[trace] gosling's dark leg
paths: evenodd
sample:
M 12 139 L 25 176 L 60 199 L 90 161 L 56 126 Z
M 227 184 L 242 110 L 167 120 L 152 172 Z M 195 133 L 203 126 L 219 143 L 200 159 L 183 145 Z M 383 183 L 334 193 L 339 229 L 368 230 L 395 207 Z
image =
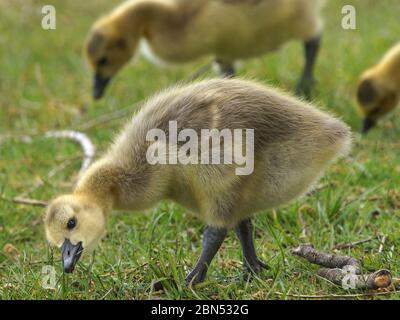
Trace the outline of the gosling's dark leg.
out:
M 212 260 L 226 237 L 227 231 L 226 229 L 222 229 L 209 226 L 207 226 L 204 231 L 203 236 L 203 240 L 202 244 L 203 246 L 202 250 L 201 255 L 193 270 L 188 274 L 185 280 L 187 286 L 191 285 L 189 284 L 195 285 L 201 282 L 205 279 L 208 268 Z
M 235 77 L 235 70 L 233 66 L 234 65 L 229 65 L 231 66 L 224 66 L 224 68 L 221 68 L 221 74 L 222 76 L 227 78 L 231 78 Z
M 261 272 L 263 269 L 267 268 L 267 265 L 258 259 L 256 253 L 253 240 L 253 227 L 250 219 L 246 219 L 239 223 L 239 225 L 234 229 L 240 241 L 243 253 L 243 267 L 245 275 L 246 276 L 253 273 L 257 274 Z
M 311 99 L 311 91 L 314 84 L 314 80 L 313 71 L 316 59 L 320 47 L 321 39 L 320 35 L 304 43 L 305 57 L 305 63 L 302 75 L 297 85 L 296 90 L 296 95 L 304 95 L 307 99 Z
M 221 76 L 228 78 L 232 78 L 235 77 L 235 69 L 232 62 L 227 62 L 217 59 L 216 61 L 219 67 Z

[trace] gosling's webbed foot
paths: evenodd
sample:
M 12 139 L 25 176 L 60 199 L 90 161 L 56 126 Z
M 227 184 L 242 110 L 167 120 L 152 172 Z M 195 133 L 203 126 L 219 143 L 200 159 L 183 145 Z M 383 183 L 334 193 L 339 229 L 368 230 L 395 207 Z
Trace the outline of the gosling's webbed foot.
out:
M 255 257 L 253 261 L 250 263 L 245 263 L 245 265 L 243 267 L 243 272 L 245 276 L 252 275 L 256 274 L 257 275 L 261 273 L 264 269 L 269 269 L 269 266 L 260 260 L 256 257 Z
M 202 270 L 196 270 L 196 268 L 195 268 L 186 276 L 185 280 L 185 284 L 187 287 L 192 286 L 194 286 L 204 281 L 207 273 L 207 268 L 205 268 Z
M 226 236 L 227 230 L 222 228 L 218 228 L 210 226 L 207 226 L 204 231 L 203 238 L 202 246 L 202 251 L 199 259 L 194 268 L 187 276 L 185 280 L 186 285 L 189 286 L 191 285 L 194 286 L 204 281 L 207 273 L 208 267 L 221 245 Z
M 296 94 L 300 96 L 300 95 L 304 96 L 308 100 L 312 99 L 311 98 L 312 89 L 315 83 L 313 75 L 313 70 L 316 59 L 319 49 L 321 41 L 321 35 L 317 36 L 304 42 L 305 63 L 302 75 L 296 87 Z
M 225 68 L 221 71 L 221 75 L 226 78 L 234 78 L 235 76 L 235 70 L 233 66 Z
M 216 61 L 219 67 L 220 72 L 221 76 L 227 78 L 231 78 L 235 77 L 235 68 L 232 62 L 228 62 L 220 59 L 217 59 Z
M 253 280 L 255 276 L 260 275 L 265 269 L 269 269 L 269 266 L 258 259 L 257 260 L 253 262 L 251 268 L 248 264 L 243 266 L 243 271 L 239 274 L 234 276 L 230 276 L 218 277 L 218 280 L 229 283 L 236 282 L 241 282 L 245 281 L 246 282 L 251 281 Z
M 302 77 L 296 86 L 296 90 L 295 92 L 297 96 L 302 96 L 306 98 L 307 100 L 311 100 L 312 96 L 312 90 L 315 84 L 315 80 L 313 78 L 309 77 Z
M 268 265 L 261 261 L 257 256 L 254 245 L 253 238 L 253 227 L 250 219 L 246 219 L 241 221 L 235 229 L 235 231 L 240 241 L 243 252 L 243 271 L 245 279 L 247 279 L 255 274 L 261 274 L 262 270 L 268 268 Z

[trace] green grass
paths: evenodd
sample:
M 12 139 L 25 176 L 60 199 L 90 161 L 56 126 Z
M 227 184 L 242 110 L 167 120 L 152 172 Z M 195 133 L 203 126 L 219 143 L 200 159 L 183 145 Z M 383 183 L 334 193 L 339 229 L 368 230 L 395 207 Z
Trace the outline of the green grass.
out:
M 149 213 L 136 215 L 125 212 L 114 215 L 108 223 L 108 235 L 96 252 L 94 262 L 89 258 L 80 262 L 74 275 L 62 275 L 59 251 L 51 251 L 45 241 L 42 222 L 43 209 L 0 200 L 0 298 L 5 299 L 126 299 L 198 299 L 269 299 L 291 298 L 285 294 L 345 294 L 349 292 L 316 276 L 316 267 L 290 254 L 290 248 L 302 242 L 311 242 L 318 248 L 329 251 L 339 243 L 355 241 L 374 235 L 385 235 L 387 239 L 383 251 L 378 253 L 379 239 L 340 252 L 363 259 L 365 269 L 389 268 L 395 276 L 400 275 L 399 237 L 400 179 L 400 122 L 394 112 L 366 137 L 361 138 L 356 132 L 353 151 L 350 157 L 333 165 L 321 181 L 322 188 L 314 194 L 277 210 L 275 215 L 268 212 L 255 218 L 257 248 L 261 258 L 271 267 L 252 283 L 225 281 L 220 279 L 240 274 L 241 256 L 237 239 L 230 234 L 210 267 L 206 285 L 191 291 L 183 285 L 183 278 L 200 254 L 202 224 L 173 203 L 162 203 Z M 76 127 L 99 115 L 128 106 L 185 77 L 205 63 L 207 59 L 180 67 L 161 70 L 142 60 L 136 65 L 126 67 L 113 82 L 104 100 L 95 103 L 91 99 L 91 77 L 82 58 L 82 45 L 89 27 L 98 16 L 113 7 L 118 1 L 48 0 L 57 8 L 57 30 L 42 31 L 40 9 L 44 3 L 37 1 L 0 0 L 0 184 L 0 193 L 9 199 L 28 191 L 41 179 L 46 182 L 26 196 L 46 200 L 70 189 L 80 165 L 81 150 L 70 141 L 45 139 L 39 134 L 51 129 Z M 361 120 L 353 107 L 354 88 L 360 73 L 380 58 L 382 54 L 398 40 L 400 3 L 396 0 L 329 1 L 324 11 L 326 31 L 316 70 L 317 84 L 316 103 L 340 116 L 357 131 Z M 301 44 L 293 41 L 277 52 L 263 58 L 244 62 L 239 72 L 241 76 L 250 76 L 292 91 L 301 70 L 303 61 Z M 119 119 L 87 130 L 100 152 L 106 148 L 115 132 L 126 119 Z M 346 31 L 341 28 L 341 7 L 352 2 L 357 8 L 357 31 Z M 41 270 L 44 265 L 54 265 L 57 271 L 58 288 L 46 291 L 41 285 Z M 166 282 L 165 291 L 154 293 L 151 289 L 151 282 L 163 278 L 175 280 Z M 307 237 L 301 238 L 300 210 L 308 227 Z M 67 166 L 52 177 L 46 178 L 49 171 L 61 163 Z M 10 243 L 16 250 L 3 250 Z M 392 300 L 400 295 L 390 295 Z

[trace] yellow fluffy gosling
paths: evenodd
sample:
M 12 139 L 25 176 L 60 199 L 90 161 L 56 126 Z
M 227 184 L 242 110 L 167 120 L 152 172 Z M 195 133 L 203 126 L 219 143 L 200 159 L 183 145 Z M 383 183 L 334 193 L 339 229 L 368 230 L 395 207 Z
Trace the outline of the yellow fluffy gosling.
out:
M 313 78 L 312 72 L 319 45 L 322 26 L 320 15 L 323 0 L 161 0 L 131 0 L 124 3 L 95 23 L 90 32 L 85 49 L 88 61 L 94 71 L 94 98 L 100 98 L 111 78 L 137 53 L 140 44 L 144 53 L 153 60 L 171 63 L 183 63 L 207 55 L 214 56 L 223 74 L 229 76 L 234 74 L 233 63 L 239 59 L 255 57 L 274 50 L 289 40 L 296 39 L 304 41 L 306 61 L 303 74 L 297 88 L 298 92 L 309 96 Z
M 387 52 L 378 64 L 365 71 L 362 75 L 358 86 L 357 93 L 358 106 L 364 117 L 362 132 L 365 133 L 373 127 L 374 127 L 379 119 L 394 109 L 399 104 L 400 96 L 400 43 L 399 43 Z
M 214 79 L 169 89 L 148 100 L 137 114 L 130 120 L 107 152 L 87 170 L 72 193 L 58 197 L 49 205 L 45 218 L 45 229 L 48 241 L 62 250 L 65 271 L 71 273 L 83 250 L 89 253 L 98 243 L 105 233 L 105 223 L 112 210 L 144 210 L 154 206 L 163 199 L 173 200 L 206 223 L 201 256 L 195 267 L 185 280 L 187 284 L 204 281 L 208 266 L 225 238 L 228 230 L 234 229 L 239 237 L 243 252 L 245 271 L 259 272 L 265 265 L 256 257 L 252 236 L 251 217 L 260 211 L 278 207 L 295 199 L 308 191 L 331 162 L 348 151 L 351 143 L 351 133 L 349 127 L 342 122 L 310 105 L 272 89 L 253 82 L 233 79 Z M 155 146 L 160 147 L 159 155 L 183 154 L 170 147 L 179 145 L 185 156 L 189 150 L 183 148 L 191 135 L 195 135 L 195 141 L 203 147 L 202 156 L 218 145 L 223 150 L 232 151 L 232 146 L 239 146 L 239 154 L 246 153 L 253 169 L 239 174 L 237 169 L 245 168 L 244 162 L 236 161 L 206 164 L 193 162 L 186 164 L 179 161 L 175 164 L 149 163 L 149 150 Z M 240 139 L 231 144 L 228 137 L 213 139 L 198 140 L 204 129 L 218 129 L 220 133 L 239 132 Z M 159 139 L 147 139 L 155 127 L 165 133 L 170 141 L 168 145 Z M 173 142 L 176 132 L 183 133 L 184 129 L 190 129 L 178 143 Z M 177 130 L 174 134 L 170 126 L 175 120 Z M 249 138 L 253 129 L 253 144 Z

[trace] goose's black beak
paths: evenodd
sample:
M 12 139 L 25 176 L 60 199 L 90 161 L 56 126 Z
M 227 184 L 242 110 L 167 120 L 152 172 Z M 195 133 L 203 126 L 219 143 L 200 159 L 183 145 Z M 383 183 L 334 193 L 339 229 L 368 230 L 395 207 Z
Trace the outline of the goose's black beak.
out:
M 104 78 L 98 74 L 95 74 L 94 79 L 93 94 L 93 98 L 97 100 L 98 99 L 100 99 L 103 95 L 108 84 L 111 78 Z
M 376 123 L 375 121 L 368 118 L 365 118 L 363 121 L 361 132 L 363 134 L 367 133 L 368 131 L 376 125 Z
M 63 267 L 65 272 L 68 273 L 72 273 L 82 253 L 83 249 L 82 242 L 80 242 L 75 245 L 72 244 L 69 239 L 65 239 L 65 240 L 61 248 L 63 263 Z

